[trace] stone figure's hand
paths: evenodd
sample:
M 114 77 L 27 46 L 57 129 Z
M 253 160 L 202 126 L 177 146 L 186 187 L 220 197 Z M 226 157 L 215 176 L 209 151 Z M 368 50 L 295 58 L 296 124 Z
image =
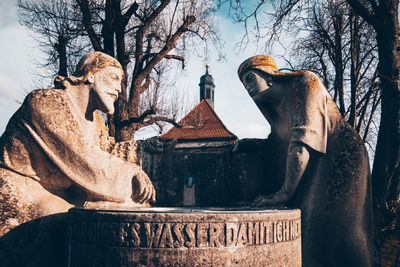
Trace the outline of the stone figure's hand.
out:
M 139 171 L 133 178 L 132 184 L 133 188 L 133 194 L 132 199 L 137 202 L 140 203 L 155 202 L 155 198 L 156 194 L 154 187 L 151 181 L 144 171 Z
M 260 207 L 269 206 L 283 206 L 284 203 L 287 202 L 288 198 L 286 194 L 282 192 L 277 192 L 277 193 L 266 196 L 265 195 L 261 195 L 259 196 L 253 201 L 252 206 Z

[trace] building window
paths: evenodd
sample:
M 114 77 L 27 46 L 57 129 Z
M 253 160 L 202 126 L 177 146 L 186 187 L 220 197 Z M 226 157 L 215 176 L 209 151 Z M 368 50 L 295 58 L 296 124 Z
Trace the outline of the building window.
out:
M 211 97 L 211 91 L 208 87 L 206 90 L 206 99 L 210 99 Z

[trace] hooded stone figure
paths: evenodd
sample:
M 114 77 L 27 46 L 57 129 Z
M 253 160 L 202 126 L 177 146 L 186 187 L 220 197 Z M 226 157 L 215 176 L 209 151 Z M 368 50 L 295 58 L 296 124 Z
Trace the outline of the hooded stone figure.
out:
M 265 164 L 281 164 L 283 168 L 275 174 L 277 179 L 282 179 L 281 189 L 272 194 L 259 196 L 252 203 L 257 206 L 266 206 L 284 205 L 301 209 L 302 216 L 302 236 L 303 266 L 372 266 L 372 223 L 370 177 L 368 154 L 363 142 L 357 133 L 346 123 L 328 92 L 316 75 L 308 71 L 285 73 L 278 71 L 274 61 L 270 56 L 260 55 L 248 59 L 241 64 L 238 70 L 239 77 L 254 101 L 271 126 L 271 133 L 268 139 L 274 140 L 274 144 L 283 148 L 275 151 L 283 151 L 284 155 L 276 155 L 277 162 L 270 162 Z
M 71 206 L 92 203 L 123 203 L 129 206 L 139 206 L 155 199 L 154 187 L 144 171 L 135 163 L 135 144 L 130 142 L 111 144 L 102 117 L 96 110 L 109 114 L 114 114 L 114 104 L 119 94 L 124 73 L 118 61 L 110 56 L 99 52 L 93 52 L 82 57 L 73 75 L 68 77 L 57 76 L 55 80 L 55 88 L 50 89 L 36 90 L 28 94 L 22 105 L 11 118 L 4 133 L 0 139 L 0 236 L 19 224 L 42 216 L 67 211 Z

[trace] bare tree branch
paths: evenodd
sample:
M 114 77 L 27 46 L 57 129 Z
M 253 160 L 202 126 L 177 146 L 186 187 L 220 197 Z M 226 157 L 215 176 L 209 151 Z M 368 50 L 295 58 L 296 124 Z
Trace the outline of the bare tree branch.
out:
M 362 17 L 371 25 L 375 28 L 377 27 L 377 20 L 374 14 L 364 6 L 357 0 L 347 0 L 348 4 Z M 377 5 L 375 4 L 376 5 L 372 5 L 374 12 L 377 12 Z
M 85 27 L 85 29 L 88 34 L 90 40 L 95 51 L 102 51 L 103 49 L 101 45 L 101 43 L 96 34 L 94 28 L 93 30 L 91 14 L 89 7 L 89 4 L 87 0 L 75 0 L 76 2 L 79 6 L 81 10 L 83 18 L 83 24 Z
M 123 21 L 124 27 L 125 29 L 125 27 L 129 21 L 133 14 L 137 14 L 137 9 L 138 11 L 139 5 L 138 6 L 137 2 L 134 2 L 124 14 L 122 15 L 124 19 Z
M 154 124 L 155 122 L 159 122 L 162 121 L 167 122 L 173 125 L 178 128 L 182 128 L 183 126 L 179 124 L 173 119 L 166 117 L 158 116 L 154 116 L 143 122 L 141 126 L 142 127 L 148 126 Z
M 151 24 L 161 12 L 170 2 L 172 0 L 165 0 L 161 2 L 161 3 L 152 13 L 148 18 L 144 20 L 143 25 L 139 27 L 139 28 L 136 35 L 136 48 L 135 63 L 133 75 L 134 77 L 138 76 L 139 71 L 143 71 L 141 66 L 143 65 L 142 59 L 143 61 L 143 43 L 144 35 Z M 143 76 L 143 77 L 147 76 L 148 72 L 147 74 Z
M 143 122 L 148 116 L 156 114 L 156 109 L 153 105 L 149 110 L 147 110 L 137 117 L 132 117 L 127 120 L 123 120 L 117 123 L 119 127 L 123 127 L 128 126 L 134 123 L 143 123 Z
M 181 62 L 184 69 L 186 59 L 183 56 L 186 49 L 195 49 L 199 37 L 203 42 L 211 38 L 215 44 L 220 44 L 211 15 L 211 3 L 206 0 L 162 0 L 158 1 L 150 0 L 137 1 L 119 0 L 55 0 L 49 1 L 39 0 L 17 0 L 28 4 L 24 10 L 21 6 L 26 18 L 26 25 L 33 24 L 40 36 L 37 41 L 42 50 L 49 57 L 43 65 L 53 77 L 55 72 L 65 75 L 83 54 L 91 50 L 102 51 L 117 58 L 124 70 L 124 79 L 122 89 L 115 107 L 115 129 L 110 125 L 111 132 L 116 132 L 115 140 L 129 140 L 134 137 L 134 133 L 140 126 L 150 116 L 176 118 L 180 108 L 168 108 L 168 103 L 163 103 L 162 97 L 170 97 L 162 88 L 169 88 L 170 77 L 165 74 L 175 67 L 161 68 L 170 58 Z M 148 113 L 141 111 L 150 109 L 145 105 L 141 106 L 141 100 L 150 97 L 148 101 L 151 105 L 162 106 L 156 113 L 142 117 Z M 184 105 L 180 102 L 171 101 L 176 105 Z M 65 5 L 69 8 L 52 8 Z
M 182 62 L 182 69 L 186 68 L 185 67 L 185 61 L 184 57 L 177 55 L 167 55 L 163 58 L 169 59 L 173 59 L 178 60 Z
M 187 16 L 184 22 L 171 37 L 166 43 L 165 45 L 157 55 L 152 58 L 146 66 L 145 66 L 140 74 L 138 74 L 136 78 L 138 83 L 143 80 L 144 76 L 145 78 L 159 61 L 167 55 L 169 51 L 170 51 L 174 48 L 177 41 L 179 39 L 183 32 L 185 32 L 191 23 L 195 21 L 195 17 L 193 16 Z M 135 92 L 130 92 L 133 93 Z

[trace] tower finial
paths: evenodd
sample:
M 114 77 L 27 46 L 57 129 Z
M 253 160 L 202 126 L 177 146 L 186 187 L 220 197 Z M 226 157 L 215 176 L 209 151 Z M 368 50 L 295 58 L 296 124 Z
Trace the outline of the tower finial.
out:
M 206 74 L 210 74 L 208 73 L 209 65 L 208 63 L 207 63 L 205 64 L 206 70 Z

